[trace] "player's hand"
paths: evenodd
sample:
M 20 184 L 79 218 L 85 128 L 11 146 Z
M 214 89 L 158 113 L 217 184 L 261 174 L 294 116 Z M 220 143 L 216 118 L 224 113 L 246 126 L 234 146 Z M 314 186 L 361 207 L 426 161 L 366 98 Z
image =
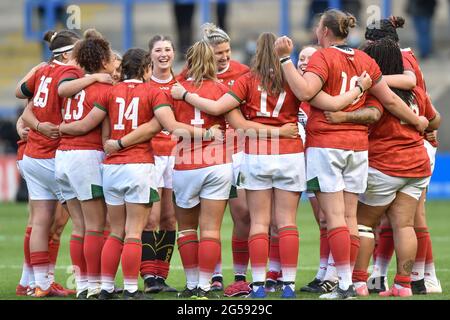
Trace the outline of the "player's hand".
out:
M 111 75 L 107 73 L 96 73 L 92 75 L 95 78 L 96 82 L 104 83 L 109 84 L 113 84 L 113 80 Z
M 219 124 L 216 124 L 208 129 L 204 132 L 202 140 L 209 141 L 214 140 L 223 141 L 224 139 L 224 134 L 222 129 L 221 129 Z
M 346 118 L 346 113 L 341 111 L 336 112 L 332 112 L 326 111 L 324 113 L 326 119 L 329 123 L 336 124 L 345 122 Z
M 18 134 L 21 139 L 22 140 L 27 141 L 28 136 L 30 129 L 29 127 L 25 127 L 20 129 L 19 128 Z
M 38 132 L 48 137 L 48 138 L 55 139 L 59 138 L 60 136 L 59 126 L 49 122 L 40 122 L 37 129 Z
M 118 140 L 114 140 L 108 139 L 110 140 L 106 140 L 104 144 L 104 150 L 106 154 L 106 155 L 110 155 L 114 153 L 119 151 L 121 149 L 118 143 Z
M 372 87 L 372 80 L 369 74 L 365 71 L 358 77 L 357 84 L 360 85 L 363 89 L 364 92 Z
M 437 141 L 437 131 L 435 130 L 430 132 L 425 132 L 425 139 L 430 142 L 434 142 Z
M 183 96 L 183 94 L 187 91 L 180 83 L 176 83 L 172 86 L 171 90 L 171 94 L 173 99 L 178 100 L 182 100 Z
M 287 138 L 297 138 L 299 134 L 298 124 L 296 123 L 287 123 L 280 127 L 279 133 L 280 137 Z
M 293 51 L 293 44 L 292 40 L 288 37 L 287 36 L 283 36 L 278 38 L 275 42 L 275 48 L 274 48 L 276 53 L 279 58 L 290 56 L 292 51 Z
M 415 126 L 416 130 L 420 132 L 420 133 L 424 133 L 425 129 L 428 127 L 429 123 L 428 119 L 427 119 L 423 116 L 419 116 L 419 120 L 417 124 Z

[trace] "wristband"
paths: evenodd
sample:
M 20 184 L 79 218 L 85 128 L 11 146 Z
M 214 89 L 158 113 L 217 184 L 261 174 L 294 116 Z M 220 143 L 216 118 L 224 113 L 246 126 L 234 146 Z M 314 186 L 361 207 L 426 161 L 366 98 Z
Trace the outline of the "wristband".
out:
M 121 139 L 119 139 L 118 141 L 117 139 L 118 146 L 119 144 L 120 149 L 124 149 L 124 147 L 121 141 Z
M 363 87 L 359 84 L 355 85 L 361 90 L 361 94 L 364 93 Z
M 291 57 L 289 56 L 285 57 L 279 59 L 281 60 L 279 60 L 281 64 L 283 64 L 291 60 Z
M 185 91 L 182 97 L 182 100 L 185 101 L 186 101 L 186 97 L 189 92 L 187 91 Z
M 38 130 L 40 123 L 39 121 L 36 127 L 36 131 L 39 132 L 39 128 Z

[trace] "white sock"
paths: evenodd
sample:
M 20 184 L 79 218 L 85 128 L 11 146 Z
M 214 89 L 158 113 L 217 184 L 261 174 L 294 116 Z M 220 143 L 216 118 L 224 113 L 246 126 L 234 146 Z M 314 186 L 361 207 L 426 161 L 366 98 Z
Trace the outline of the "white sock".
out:
M 282 269 L 282 281 L 285 282 L 295 282 L 297 270 L 296 268 L 288 267 Z
M 328 260 L 329 259 L 320 259 L 320 262 L 318 270 L 316 275 L 315 278 L 321 280 L 322 282 L 324 278 L 327 270 Z
M 201 271 L 199 273 L 198 287 L 205 291 L 209 291 L 211 287 L 210 283 L 211 275 L 209 272 L 205 272 Z
M 49 264 L 49 271 L 48 275 L 50 283 L 54 283 L 55 279 L 54 272 L 55 274 L 55 265 L 53 264 Z
M 107 277 L 102 276 L 101 279 L 101 289 L 106 291 L 110 293 L 111 293 L 114 291 L 115 287 L 115 282 L 113 278 Z
M 36 286 L 43 290 L 47 290 L 50 286 L 50 282 L 48 276 L 48 264 L 44 265 L 41 265 L 33 266 L 33 270 L 35 281 Z
M 213 276 L 218 276 L 223 277 L 222 272 L 222 266 L 221 262 L 219 263 L 217 263 L 215 269 L 213 273 Z
M 352 276 L 351 269 L 350 265 L 344 265 L 342 266 L 336 266 L 337 273 L 339 278 L 339 287 L 343 290 L 347 290 L 352 283 Z
M 124 280 L 124 290 L 128 291 L 129 293 L 133 293 L 137 291 L 138 289 L 138 280 L 136 279 L 134 280 Z
M 380 275 L 386 277 L 387 275 L 390 261 L 380 257 L 377 257 L 375 266 L 378 268 Z
M 252 276 L 253 282 L 265 282 L 266 278 L 266 270 L 265 266 L 259 266 L 261 267 L 256 267 L 252 268 Z
M 247 270 L 247 265 L 243 265 L 235 264 L 233 265 L 234 269 L 234 273 L 235 275 L 239 275 L 246 276 Z
M 425 263 L 424 261 L 418 262 L 420 261 L 415 261 L 411 274 L 411 281 L 417 281 L 423 279 L 424 279 L 424 275 Z
M 88 281 L 87 277 L 83 276 L 79 276 L 81 277 L 76 277 L 76 284 L 77 292 L 81 292 L 87 290 L 88 288 Z
M 187 288 L 191 290 L 195 289 L 198 285 L 199 281 L 199 272 L 198 267 L 195 268 L 185 269 L 186 280 Z M 208 281 L 209 283 L 209 278 Z
M 281 265 L 279 260 L 273 260 L 269 259 L 269 269 L 268 267 L 269 272 L 278 272 L 278 274 L 281 270 Z
M 98 289 L 100 287 L 100 283 L 101 283 L 100 277 L 95 277 L 89 276 L 88 279 L 88 289 L 91 291 Z
M 23 265 L 21 278 L 19 282 L 19 283 L 22 287 L 26 287 L 29 286 L 29 278 L 30 268 L 24 261 Z
M 330 253 L 329 255 L 327 269 L 325 275 L 323 279 L 324 281 L 326 280 L 334 282 L 338 280 L 338 276 L 334 261 L 332 254 Z
M 424 275 L 425 278 L 437 279 L 434 262 L 429 263 L 425 264 L 425 268 Z

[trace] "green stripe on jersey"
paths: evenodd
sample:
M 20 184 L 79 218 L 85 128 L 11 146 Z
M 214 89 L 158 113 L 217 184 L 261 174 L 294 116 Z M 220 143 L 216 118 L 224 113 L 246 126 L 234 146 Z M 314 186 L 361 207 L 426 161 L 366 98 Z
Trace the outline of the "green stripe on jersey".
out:
M 107 113 L 107 112 L 106 108 L 101 105 L 97 103 L 94 103 L 94 106 Z
M 240 99 L 234 92 L 230 91 L 226 92 L 231 95 L 233 97 L 234 97 L 240 104 L 244 101 Z
M 162 104 L 158 105 L 154 107 L 153 108 L 154 111 L 162 107 L 168 107 L 172 108 L 173 107 L 169 104 Z
M 312 179 L 307 181 L 307 191 L 312 192 L 317 191 L 321 191 L 319 182 L 318 177 L 316 177 Z
M 33 93 L 29 90 L 26 84 L 26 82 L 22 83 L 22 84 L 20 88 L 23 95 L 30 98 L 33 97 Z

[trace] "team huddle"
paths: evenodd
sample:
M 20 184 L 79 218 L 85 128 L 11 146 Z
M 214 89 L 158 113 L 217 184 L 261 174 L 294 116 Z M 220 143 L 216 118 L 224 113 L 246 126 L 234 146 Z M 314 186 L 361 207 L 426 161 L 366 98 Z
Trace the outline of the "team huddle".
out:
M 303 47 L 296 67 L 290 60 L 294 45 L 291 39 L 264 32 L 259 36 L 251 67 L 231 59 L 230 37 L 210 22 L 202 26 L 202 39 L 188 48 L 184 70 L 177 76 L 171 71 L 176 52 L 170 37 L 158 35 L 150 38 L 148 50 L 130 48 L 123 56 L 112 50 L 108 41 L 93 29 L 86 31 L 83 37 L 69 30 L 47 32 L 45 38 L 53 55 L 50 61 L 34 67 L 17 85 L 16 97 L 29 101 L 17 124 L 19 136 L 18 167 L 27 184 L 29 195 L 29 218 L 24 240 L 24 266 L 16 294 L 40 297 L 76 295 L 77 299 L 117 299 L 149 299 L 148 293 L 173 292 L 180 298 L 203 299 L 240 296 L 265 299 L 267 292 L 279 291 L 281 298 L 295 298 L 299 251 L 299 235 L 296 218 L 302 192 L 307 192 L 320 232 L 320 263 L 315 278 L 299 290 L 319 294 L 322 299 L 347 299 L 377 293 L 382 296 L 406 297 L 410 295 L 442 292 L 434 267 L 424 203 L 434 164 L 440 116 L 431 103 L 417 60 L 410 49 L 400 49 L 396 29 L 404 24 L 404 18 L 390 17 L 366 28 L 366 41 L 361 49 L 350 48 L 345 40 L 357 21 L 351 14 L 332 9 L 322 14 L 316 30 L 318 45 Z M 76 283 L 76 291 L 65 289 L 54 280 L 54 272 L 60 236 L 69 217 L 72 221 L 70 252 Z M 222 273 L 221 226 L 227 204 L 233 220 L 232 249 L 234 281 L 225 287 Z M 186 278 L 185 289 L 177 290 L 166 283 L 176 241 Z M 395 249 L 397 268 L 393 285 L 387 286 L 387 270 Z M 123 271 L 123 289 L 115 288 L 115 278 L 120 263 Z M 138 289 L 139 275 L 144 281 L 144 292 Z M 373 274 L 367 274 L 373 256 Z M 252 282 L 246 281 L 249 264 Z

